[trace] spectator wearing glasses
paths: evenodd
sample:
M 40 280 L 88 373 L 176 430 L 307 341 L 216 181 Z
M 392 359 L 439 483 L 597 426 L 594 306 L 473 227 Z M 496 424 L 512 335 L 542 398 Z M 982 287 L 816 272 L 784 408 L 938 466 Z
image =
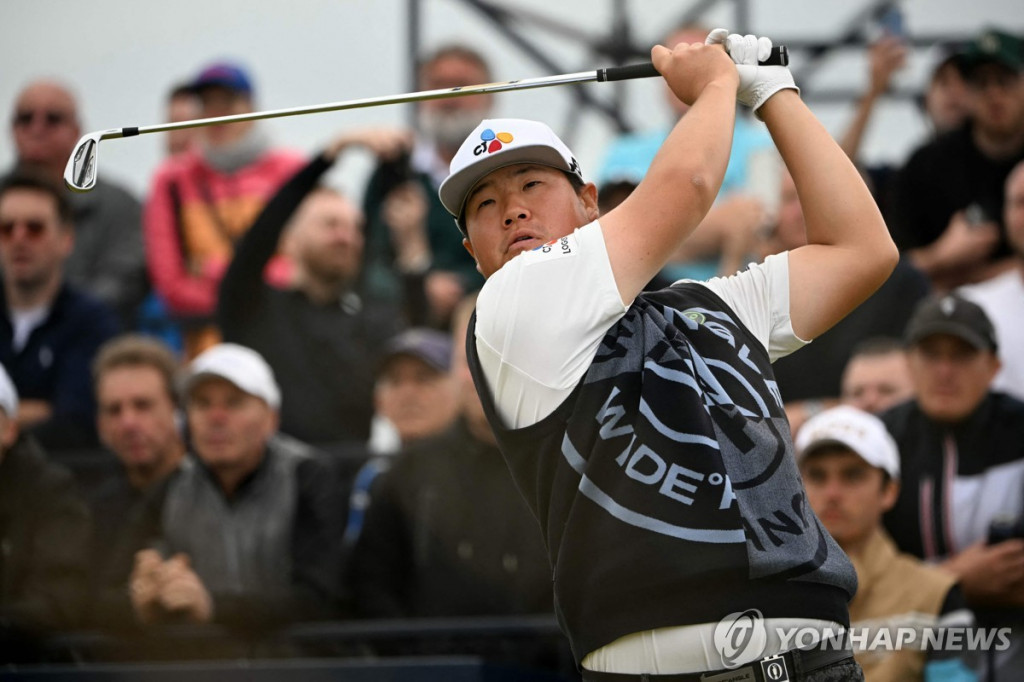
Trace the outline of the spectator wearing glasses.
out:
M 69 283 L 94 296 L 114 308 L 126 328 L 133 327 L 137 310 L 148 289 L 141 231 L 141 207 L 139 201 L 120 185 L 101 178 L 91 192 L 79 194 L 66 193 L 76 234 L 74 248 L 65 264 L 65 275 Z M 16 98 L 11 118 L 11 130 L 17 157 L 16 168 L 35 170 L 59 185 L 66 164 L 81 133 L 77 104 L 71 91 L 62 84 L 47 80 L 37 80 L 27 85 Z
M 0 361 L 7 369 L 22 399 L 14 419 L 23 431 L 35 435 L 48 451 L 94 447 L 98 444 L 94 422 L 95 408 L 89 364 L 100 345 L 117 332 L 117 321 L 111 309 L 67 282 L 65 266 L 73 251 L 75 240 L 70 209 L 63 191 L 41 176 L 20 172 L 7 177 L 0 185 L 0 267 L 2 271 L 0 294 Z

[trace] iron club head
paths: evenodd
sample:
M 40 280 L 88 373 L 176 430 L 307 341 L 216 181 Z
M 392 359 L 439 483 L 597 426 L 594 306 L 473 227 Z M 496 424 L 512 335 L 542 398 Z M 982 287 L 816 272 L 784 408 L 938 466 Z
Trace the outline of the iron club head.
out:
M 73 191 L 80 192 L 88 192 L 95 187 L 98 175 L 98 146 L 100 141 L 112 137 L 120 137 L 122 132 L 118 129 L 103 131 L 91 132 L 81 137 L 70 156 L 64 172 L 64 181 L 66 186 Z

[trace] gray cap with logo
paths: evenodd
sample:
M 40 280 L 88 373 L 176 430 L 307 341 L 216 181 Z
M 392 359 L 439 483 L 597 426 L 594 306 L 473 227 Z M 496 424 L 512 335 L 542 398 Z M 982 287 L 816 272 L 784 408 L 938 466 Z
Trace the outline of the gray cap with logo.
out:
M 944 334 L 961 339 L 980 351 L 996 351 L 998 346 L 994 327 L 990 319 L 980 306 L 955 294 L 928 297 L 918 305 L 905 330 L 905 340 L 908 346 L 913 346 L 929 336 Z

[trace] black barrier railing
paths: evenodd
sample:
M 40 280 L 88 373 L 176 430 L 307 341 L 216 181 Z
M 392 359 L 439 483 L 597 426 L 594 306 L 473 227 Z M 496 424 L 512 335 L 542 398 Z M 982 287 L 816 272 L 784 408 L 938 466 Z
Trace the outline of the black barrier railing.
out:
M 49 637 L 46 641 L 50 647 L 81 651 L 125 644 L 133 646 L 145 640 L 169 640 L 190 641 L 195 640 L 286 641 L 317 644 L 328 643 L 378 641 L 415 638 L 427 640 L 439 638 L 480 637 L 563 637 L 554 616 L 548 615 L 529 615 L 525 616 L 492 616 L 326 621 L 299 623 L 268 632 L 243 634 L 220 625 L 168 625 L 152 626 L 128 633 L 114 633 L 91 631 L 64 633 Z
M 84 667 L 52 666 L 46 668 L 13 670 L 5 672 L 0 666 L 0 679 L 8 682 L 172 682 L 311 682 L 561 682 L 565 678 L 511 664 L 495 664 L 472 657 L 423 657 L 360 661 L 344 661 L 317 659 L 307 659 L 291 661 L 235 661 L 167 664 L 129 665 L 110 664 Z
M 473 662 L 466 670 L 472 679 L 578 680 L 569 645 L 552 615 L 529 616 L 360 620 L 302 623 L 263 633 L 242 633 L 217 625 L 162 625 L 125 633 L 77 632 L 54 635 L 36 644 L 37 657 L 18 663 L 0 661 L 0 679 L 13 672 L 36 675 L 55 673 L 102 674 L 98 677 L 70 677 L 66 679 L 137 679 L 109 675 L 161 671 L 160 665 L 194 663 L 194 670 L 214 670 L 228 661 L 248 669 L 256 665 L 277 671 L 310 665 L 321 670 L 372 668 L 379 672 L 392 663 L 402 670 L 417 670 L 417 660 L 426 668 L 454 657 Z M 427 679 L 405 675 L 367 679 Z M 308 679 L 289 675 L 277 679 Z M 515 669 L 516 677 L 501 677 Z

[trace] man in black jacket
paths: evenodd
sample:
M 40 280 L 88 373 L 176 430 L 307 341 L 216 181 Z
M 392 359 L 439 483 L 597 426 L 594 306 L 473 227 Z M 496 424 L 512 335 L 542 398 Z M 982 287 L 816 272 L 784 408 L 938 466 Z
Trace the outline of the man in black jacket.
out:
M 161 483 L 180 467 L 186 452 L 179 422 L 177 383 L 178 364 L 170 348 L 154 338 L 131 334 L 115 338 L 102 346 L 93 364 L 94 383 L 98 406 L 97 426 L 103 445 L 118 459 L 119 467 L 92 492 L 90 500 L 96 531 L 93 536 L 91 565 L 93 581 L 90 623 L 105 627 L 133 626 L 136 620 L 124 584 L 132 567 L 132 553 L 119 550 L 131 526 L 131 520 L 136 510 Z
M 979 306 L 955 295 L 928 298 L 919 306 L 907 327 L 908 359 L 917 398 L 883 413 L 883 420 L 899 446 L 903 483 L 901 496 L 884 520 L 899 548 L 928 561 L 939 561 L 959 578 L 964 594 L 982 625 L 1012 624 L 1011 648 L 987 663 L 1000 674 L 996 679 L 1014 679 L 1020 668 L 1024 647 L 1020 626 L 1024 612 L 1024 479 L 1024 403 L 989 388 L 998 368 L 997 341 L 991 322 Z
M 286 183 L 272 199 L 237 246 L 234 258 L 219 287 L 218 320 L 225 340 L 258 350 L 272 367 L 282 389 L 281 431 L 310 443 L 364 442 L 369 438 L 372 413 L 373 372 L 385 341 L 404 326 L 401 315 L 391 308 L 365 299 L 355 287 L 363 255 L 363 218 L 360 210 L 341 194 L 317 184 L 345 148 L 357 143 L 377 150 L 391 144 L 392 138 L 366 133 L 341 136 Z M 262 272 L 280 244 L 295 264 L 294 286 L 288 289 L 274 288 L 263 281 Z
M 930 277 L 935 288 L 944 290 L 966 283 L 982 281 L 1009 268 L 1010 251 L 1001 215 L 1004 198 L 1004 183 L 1012 167 L 1024 158 L 1024 39 L 1001 30 L 985 30 L 956 60 L 968 86 L 970 116 L 963 126 L 939 136 L 914 151 L 896 179 L 891 226 L 896 244 L 909 255 L 911 263 Z
M 63 468 L 48 461 L 38 444 L 29 436 L 21 435 L 13 416 L 17 412 L 18 396 L 5 370 L 0 366 L 0 551 L 0 662 L 30 661 L 38 655 L 33 646 L 34 637 L 49 631 L 74 627 L 79 623 L 85 590 L 90 519 L 87 508 L 75 492 L 72 476 Z
M 465 355 L 465 333 L 473 301 L 456 308 L 451 373 L 458 386 L 459 417 L 444 433 L 411 442 L 397 457 L 393 465 L 374 482 L 363 528 L 353 552 L 351 591 L 360 614 L 371 617 L 424 617 L 550 613 L 552 609 L 550 570 L 539 528 L 515 486 L 477 396 Z
M 3 275 L 0 290 L 0 358 L 21 396 L 17 415 L 8 415 L 26 432 L 30 432 L 49 452 L 94 447 L 98 444 L 94 422 L 95 410 L 89 366 L 99 346 L 117 332 L 117 321 L 111 309 L 68 283 L 66 266 L 75 242 L 75 232 L 65 191 L 40 175 L 19 171 L 0 182 L 0 269 Z

